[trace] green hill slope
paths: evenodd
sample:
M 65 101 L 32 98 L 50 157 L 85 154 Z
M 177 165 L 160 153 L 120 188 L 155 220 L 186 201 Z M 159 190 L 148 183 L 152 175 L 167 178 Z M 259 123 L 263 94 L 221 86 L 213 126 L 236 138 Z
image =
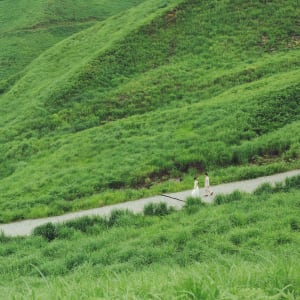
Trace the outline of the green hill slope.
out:
M 96 21 L 102 21 L 111 16 L 119 13 L 133 6 L 143 2 L 139 0 L 125 0 L 118 4 L 105 0 L 95 1 L 91 0 L 87 1 L 70 0 L 56 1 L 25 1 L 15 0 L 17 1 L 2 0 L 0 3 L 0 41 L 1 45 L 0 52 L 0 89 L 6 89 L 9 84 L 16 79 L 16 73 L 20 72 L 34 59 L 44 51 L 58 42 L 71 35 L 87 27 L 94 25 Z
M 14 124 L 19 121 L 22 132 L 32 129 L 28 125 L 23 123 L 29 117 L 38 123 L 42 130 L 48 120 L 44 121 L 41 120 L 48 116 L 41 112 L 46 109 L 46 103 L 58 94 L 69 90 L 73 85 L 77 85 L 76 81 L 80 73 L 93 58 L 113 47 L 115 43 L 119 41 L 132 31 L 138 28 L 145 23 L 149 22 L 153 18 L 167 10 L 169 8 L 161 1 L 153 0 L 128 11 L 122 15 L 108 19 L 106 22 L 100 23 L 56 45 L 47 51 L 33 62 L 29 67 L 25 74 L 16 83 L 3 97 L 1 101 L 6 110 L 5 117 L 1 118 L 1 124 L 8 126 L 11 121 Z M 15 124 L 14 128 L 18 128 Z
M 62 213 L 68 211 L 132 199 L 160 192 L 190 188 L 193 175 L 206 170 L 212 172 L 215 182 L 264 174 L 299 166 L 300 144 L 299 128 L 300 124 L 299 82 L 299 31 L 297 20 L 299 9 L 296 1 L 290 1 L 286 6 L 279 1 L 266 2 L 258 1 L 245 2 L 171 1 L 151 0 L 134 7 L 67 38 L 44 52 L 27 67 L 16 81 L 1 96 L 0 137 L 1 221 L 6 222 L 11 220 Z M 182 176 L 182 183 L 172 183 L 169 179 Z

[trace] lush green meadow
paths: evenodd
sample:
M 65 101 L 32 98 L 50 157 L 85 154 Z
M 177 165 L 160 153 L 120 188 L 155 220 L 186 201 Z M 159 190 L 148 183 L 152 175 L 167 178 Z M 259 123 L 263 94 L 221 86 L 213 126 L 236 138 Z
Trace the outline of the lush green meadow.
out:
M 243 194 L 237 191 L 229 195 L 217 195 L 216 205 L 205 205 L 192 198 L 188 200 L 183 210 L 179 211 L 168 210 L 164 205 L 154 205 L 156 215 L 151 215 L 153 208 L 145 207 L 145 215 L 137 215 L 124 211 L 116 211 L 108 218 L 95 217 L 91 218 L 86 217 L 58 225 L 47 224 L 35 229 L 32 236 L 25 238 L 9 238 L 1 235 L 0 262 L 0 290 L 2 299 L 205 299 L 210 300 L 231 299 L 300 299 L 300 200 L 300 177 L 298 176 L 274 187 L 264 184 L 252 194 Z
M 267 175 L 300 167 L 300 60 L 299 1 L 228 0 L 224 1 L 182 0 L 125 0 L 119 1 L 97 0 L 26 0 L 1 0 L 0 8 L 0 223 L 53 215 L 130 200 L 161 193 L 191 189 L 195 175 L 209 171 L 212 184 Z M 114 211 L 110 217 L 83 218 L 57 225 L 49 224 L 36 228 L 30 237 L 10 238 L 0 233 L 0 299 L 205 299 L 300 300 L 300 180 L 299 176 L 272 187 L 266 184 L 250 195 L 236 191 L 229 195 L 216 195 L 215 205 L 205 205 L 193 198 L 188 199 L 183 211 L 176 211 L 162 204 L 145 206 L 144 214 L 135 215 L 127 211 Z
M 0 15 L 6 24 L 1 33 L 5 47 L 1 48 L 0 58 L 12 54 L 17 60 L 2 71 L 0 103 L 0 222 L 62 214 L 69 211 L 104 205 L 156 194 L 191 188 L 193 175 L 209 170 L 213 184 L 274 173 L 299 167 L 300 148 L 299 51 L 298 1 L 290 1 L 284 4 L 280 1 L 232 1 L 160 0 L 132 1 L 117 5 L 107 1 L 92 1 L 87 5 L 80 1 L 52 1 L 46 9 L 44 1 L 31 2 L 25 7 L 21 1 L 10 11 L 10 1 L 1 1 L 0 8 L 13 16 L 24 10 L 22 18 L 10 18 Z M 18 49 L 19 43 L 16 35 L 26 44 Z M 172 179 L 179 177 L 183 179 L 180 183 Z

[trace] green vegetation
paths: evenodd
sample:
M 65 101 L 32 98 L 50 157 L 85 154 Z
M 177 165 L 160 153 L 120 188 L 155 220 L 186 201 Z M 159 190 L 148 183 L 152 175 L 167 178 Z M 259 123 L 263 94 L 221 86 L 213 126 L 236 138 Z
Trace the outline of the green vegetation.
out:
M 183 210 L 170 213 L 166 215 L 150 216 L 135 215 L 127 211 L 116 211 L 108 218 L 95 217 L 91 218 L 85 217 L 57 225 L 47 224 L 35 229 L 33 235 L 27 238 L 9 238 L 1 235 L 0 266 L 1 281 L 0 286 L 1 296 L 5 299 L 190 299 L 218 300 L 223 299 L 300 299 L 300 293 L 300 213 L 300 176 L 286 180 L 285 184 L 278 184 L 274 187 L 262 186 L 253 194 L 219 196 L 223 200 L 217 205 L 205 205 L 191 198 Z
M 67 2 L 51 1 L 52 9 L 45 9 L 43 2 L 27 4 L 38 11 L 33 19 L 29 17 L 33 10 L 24 10 L 24 17 L 8 22 L 1 36 L 7 44 L 3 51 L 7 54 L 18 51 L 9 40 L 12 33 L 37 45 L 23 63 L 16 62 L 2 75 L 0 103 L 0 222 L 61 214 L 65 212 L 104 205 L 156 194 L 190 188 L 194 174 L 209 170 L 214 184 L 227 181 L 255 177 L 299 167 L 300 147 L 300 105 L 299 36 L 297 19 L 299 15 L 298 1 L 249 1 L 148 0 L 144 1 L 124 1 L 118 6 L 107 1 Z M 12 14 L 24 9 L 19 0 Z M 0 6 L 7 12 L 9 1 L 1 1 Z M 55 37 L 49 35 L 54 29 L 58 31 Z M 171 180 L 182 176 L 182 182 Z
M 29 0 L 25 2 L 21 0 L 16 0 L 12 2 L 8 0 L 2 0 L 0 3 L 0 41 L 1 45 L 0 52 L 0 88 L 1 92 L 11 81 L 16 79 L 17 73 L 22 71 L 29 63 L 40 55 L 44 51 L 58 42 L 73 34 L 93 25 L 97 21 L 102 21 L 113 15 L 114 15 L 142 2 L 141 0 L 125 0 L 117 4 L 107 0 L 91 0 L 87 1 L 71 0 L 54 0 L 50 1 L 36 0 Z
M 194 176 L 208 170 L 213 184 L 265 175 L 300 167 L 300 59 L 299 4 L 297 0 L 275 1 L 134 0 L 111 1 L 105 0 L 0 1 L 0 223 L 17 220 L 62 214 L 66 212 L 105 205 L 167 192 L 191 189 Z M 215 205 L 206 205 L 193 198 L 188 198 L 184 210 L 176 211 L 162 203 L 145 206 L 143 215 L 116 210 L 108 217 L 86 217 L 60 224 L 46 224 L 35 229 L 29 238 L 12 238 L 0 233 L 0 298 L 7 299 L 241 299 L 300 300 L 300 176 L 274 186 L 263 184 L 252 195 L 236 191 L 229 195 L 216 195 Z

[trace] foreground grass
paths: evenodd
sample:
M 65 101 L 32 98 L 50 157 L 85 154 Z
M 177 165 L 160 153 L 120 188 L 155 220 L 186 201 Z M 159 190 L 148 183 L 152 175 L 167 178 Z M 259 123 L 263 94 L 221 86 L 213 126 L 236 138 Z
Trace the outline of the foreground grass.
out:
M 284 257 L 284 255 L 270 256 L 268 252 L 256 258 L 261 261 L 256 263 L 235 259 L 226 258 L 221 261 L 216 260 L 206 264 L 197 264 L 193 266 L 181 267 L 176 266 L 171 269 L 164 266 L 156 266 L 144 271 L 138 271 L 134 273 L 116 274 L 107 273 L 101 276 L 91 270 L 90 266 L 83 266 L 73 274 L 65 277 L 43 278 L 22 278 L 15 281 L 19 291 L 8 288 L 2 288 L 7 299 L 129 299 L 205 299 L 209 300 L 224 299 L 228 300 L 237 299 L 260 300 L 283 299 L 299 299 L 299 294 L 291 283 L 299 285 L 297 278 L 299 265 Z M 292 259 L 300 258 L 293 255 Z
M 110 299 L 300 299 L 299 252 L 300 241 L 299 234 L 300 227 L 299 208 L 299 176 L 287 181 L 286 186 L 278 185 L 274 188 L 264 185 L 252 195 L 235 192 L 231 195 L 218 197 L 220 205 L 208 206 L 199 205 L 191 200 L 185 210 L 158 217 L 144 217 L 126 212 L 115 212 L 109 220 L 98 218 L 85 218 L 57 226 L 44 226 L 34 236 L 27 238 L 11 238 L 1 237 L 0 272 L 2 279 L 0 286 L 1 294 L 7 299 L 73 299 L 79 297 L 83 299 L 101 298 Z M 49 240 L 49 232 L 54 229 L 54 234 Z

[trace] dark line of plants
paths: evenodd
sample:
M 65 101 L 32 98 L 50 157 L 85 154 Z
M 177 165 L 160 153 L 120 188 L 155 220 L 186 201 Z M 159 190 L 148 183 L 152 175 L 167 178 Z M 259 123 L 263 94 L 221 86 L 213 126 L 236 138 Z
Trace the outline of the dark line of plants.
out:
M 93 227 L 96 226 L 98 230 L 107 230 L 113 227 L 126 226 L 143 226 L 144 222 L 142 214 L 135 214 L 128 210 L 113 210 L 109 216 L 107 217 L 96 216 L 92 217 L 87 216 L 68 221 L 62 224 L 57 224 L 49 223 L 36 227 L 33 231 L 33 236 L 41 236 L 49 242 L 57 238 L 65 239 L 69 238 L 73 235 L 75 231 L 79 231 L 88 234 L 93 231 Z M 173 207 L 168 207 L 166 203 L 161 202 L 159 203 L 150 203 L 144 207 L 144 216 L 158 216 L 162 217 L 170 214 L 175 211 Z M 0 237 L 1 240 L 5 241 L 6 237 L 4 235 Z

